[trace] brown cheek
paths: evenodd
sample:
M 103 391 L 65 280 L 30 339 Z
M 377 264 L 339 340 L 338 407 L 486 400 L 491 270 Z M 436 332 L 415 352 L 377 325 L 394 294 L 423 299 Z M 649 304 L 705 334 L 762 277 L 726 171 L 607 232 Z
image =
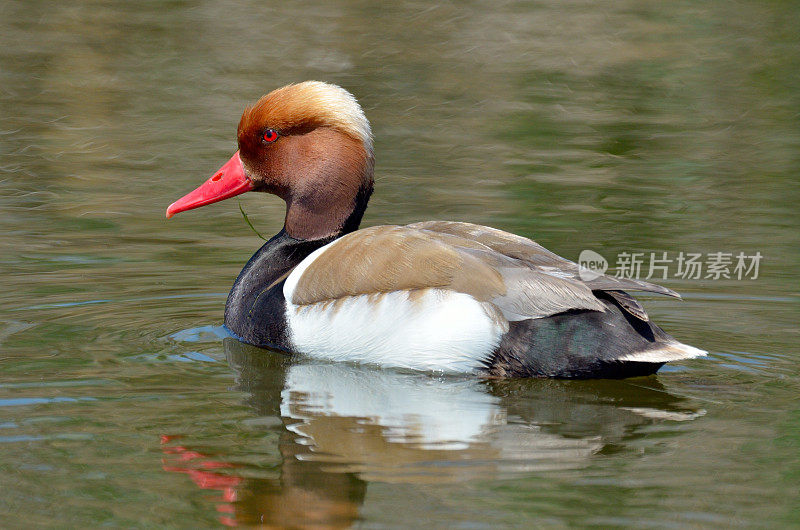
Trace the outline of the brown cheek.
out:
M 252 180 L 258 191 L 273 192 L 282 185 L 279 179 L 281 172 L 280 167 L 282 163 L 276 146 L 261 146 L 245 145 L 244 142 L 240 142 L 240 154 L 248 177 Z
M 303 159 L 297 154 L 296 144 L 296 137 L 288 136 L 280 138 L 276 143 L 265 148 L 263 154 L 263 174 L 264 184 L 274 193 L 283 196 L 285 191 L 291 186 L 291 178 L 292 174 L 303 170 L 297 166 Z
M 302 187 L 305 177 L 311 173 L 314 166 L 317 162 L 315 152 L 317 148 L 312 134 L 306 135 L 291 135 L 280 138 L 277 142 L 266 149 L 264 161 L 264 177 L 265 183 L 281 189 L 296 188 Z
M 356 185 L 361 181 L 361 167 L 364 162 L 364 156 L 363 147 L 356 141 L 332 129 L 326 128 L 318 128 L 306 134 L 293 137 L 286 147 L 284 163 L 289 171 L 297 177 L 292 184 L 301 187 L 305 184 L 315 186 L 327 183 L 331 185 L 334 181 L 353 180 Z
M 360 184 L 364 168 L 364 155 L 363 148 L 359 142 L 329 128 L 318 128 L 304 134 L 292 134 L 281 137 L 274 144 L 260 145 L 243 155 L 246 167 L 260 190 L 273 193 L 285 199 L 291 194 L 303 195 L 317 188 L 328 187 L 328 198 L 340 191 L 347 194 L 354 193 Z

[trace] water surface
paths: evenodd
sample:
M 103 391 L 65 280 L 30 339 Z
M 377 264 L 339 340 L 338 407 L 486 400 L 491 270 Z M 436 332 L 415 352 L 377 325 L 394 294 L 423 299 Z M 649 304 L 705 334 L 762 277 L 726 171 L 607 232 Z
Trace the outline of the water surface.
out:
M 472 2 L 456 5 L 346 1 L 267 4 L 261 2 L 0 2 L 0 514 L 6 526 L 208 527 L 257 524 L 386 527 L 604 526 L 796 526 L 800 469 L 798 230 L 800 226 L 800 6 L 791 2 Z M 621 252 L 763 254 L 758 279 L 668 278 L 659 282 L 683 294 L 685 301 L 642 296 L 651 316 L 677 338 L 710 351 L 708 358 L 677 363 L 652 377 L 615 381 L 484 380 L 304 361 L 241 345 L 220 328 L 225 297 L 236 274 L 262 242 L 245 225 L 234 199 L 165 221 L 165 206 L 204 180 L 235 151 L 235 129 L 243 107 L 276 86 L 309 78 L 341 83 L 360 99 L 376 133 L 376 190 L 363 224 L 404 223 L 433 218 L 478 222 L 523 234 L 572 260 L 589 248 L 612 260 Z M 278 199 L 251 193 L 240 202 L 265 235 L 279 231 L 284 208 Z

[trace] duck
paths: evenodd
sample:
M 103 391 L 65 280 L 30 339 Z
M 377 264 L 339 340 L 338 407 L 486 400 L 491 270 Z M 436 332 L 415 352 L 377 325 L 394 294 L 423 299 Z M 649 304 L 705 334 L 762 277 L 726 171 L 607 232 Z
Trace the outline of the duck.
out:
M 224 327 L 239 341 L 259 347 L 331 362 L 365 363 L 394 369 L 477 375 L 484 377 L 621 378 L 653 374 L 668 362 L 704 356 L 707 352 L 677 341 L 651 321 L 644 307 L 627 291 L 640 291 L 681 298 L 675 291 L 648 282 L 596 273 L 586 275 L 578 264 L 561 257 L 528 238 L 490 227 L 459 221 L 423 221 L 405 225 L 359 227 L 374 187 L 374 153 L 371 126 L 355 97 L 340 85 L 308 80 L 275 89 L 244 110 L 237 129 L 238 151 L 204 183 L 167 207 L 166 218 L 248 192 L 265 192 L 281 198 L 286 204 L 284 227 L 253 255 L 236 278 L 225 304 Z

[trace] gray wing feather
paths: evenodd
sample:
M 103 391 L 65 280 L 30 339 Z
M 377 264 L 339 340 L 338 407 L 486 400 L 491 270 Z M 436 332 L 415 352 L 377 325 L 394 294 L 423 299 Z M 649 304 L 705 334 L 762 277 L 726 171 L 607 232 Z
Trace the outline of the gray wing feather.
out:
M 488 248 L 484 250 L 471 245 L 467 248 L 455 246 L 454 240 L 448 241 L 459 253 L 479 260 L 499 273 L 505 286 L 505 292 L 493 297 L 490 301 L 497 306 L 508 320 L 515 321 L 533 318 L 540 318 L 573 309 L 583 309 L 605 311 L 605 307 L 585 284 L 567 278 L 563 278 L 543 273 L 520 260 L 506 256 Z
M 640 280 L 601 275 L 589 280 L 582 280 L 580 273 L 580 267 L 575 263 L 559 256 L 530 239 L 493 228 L 467 223 L 444 221 L 427 221 L 410 225 L 410 227 L 443 235 L 447 243 L 459 247 L 457 239 L 470 240 L 460 251 L 478 252 L 477 246 L 515 261 L 514 267 L 496 257 L 494 265 L 502 274 L 508 285 L 508 291 L 512 294 L 499 300 L 498 307 L 512 315 L 523 316 L 527 313 L 533 313 L 540 317 L 571 309 L 590 309 L 603 310 L 604 307 L 590 291 L 607 291 L 630 313 L 643 320 L 648 320 L 647 314 L 640 304 L 623 290 L 645 291 L 680 298 L 679 294 L 668 288 Z

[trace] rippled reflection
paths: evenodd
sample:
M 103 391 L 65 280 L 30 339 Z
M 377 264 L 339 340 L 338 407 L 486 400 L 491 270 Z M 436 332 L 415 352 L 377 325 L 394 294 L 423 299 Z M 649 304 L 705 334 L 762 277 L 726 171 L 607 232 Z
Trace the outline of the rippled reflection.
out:
M 182 445 L 180 438 L 164 437 L 165 470 L 188 474 L 198 487 L 219 492 L 213 499 L 224 524 L 328 525 L 345 527 L 357 519 L 369 482 L 442 483 L 508 476 L 516 474 L 577 468 L 588 465 L 595 455 L 624 449 L 642 427 L 661 422 L 691 420 L 704 413 L 664 390 L 654 377 L 624 382 L 610 381 L 489 380 L 461 377 L 441 377 L 344 364 L 331 364 L 291 359 L 278 353 L 257 349 L 227 337 L 224 342 L 226 356 L 236 375 L 236 389 L 246 392 L 246 402 L 270 430 L 279 425 L 278 443 L 282 461 L 273 478 L 254 477 L 252 470 L 240 473 L 233 464 Z

